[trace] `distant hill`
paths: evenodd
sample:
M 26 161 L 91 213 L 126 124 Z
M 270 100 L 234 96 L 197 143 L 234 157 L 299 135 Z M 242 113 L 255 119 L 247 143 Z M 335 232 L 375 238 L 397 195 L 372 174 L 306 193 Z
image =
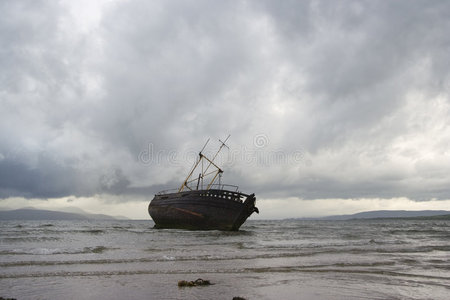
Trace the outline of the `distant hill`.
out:
M 375 211 L 362 212 L 354 214 L 344 215 L 336 215 L 317 218 L 303 218 L 303 219 L 326 220 L 342 220 L 365 219 L 390 218 L 418 218 L 431 217 L 435 218 L 438 216 L 446 216 L 450 215 L 450 211 L 440 210 L 430 210 L 416 211 L 394 210 L 379 210 Z
M 21 209 L 4 211 L 0 211 L 0 220 L 113 220 L 116 218 L 101 214 L 76 213 L 63 212 L 59 211 L 44 210 L 29 208 L 25 208 Z

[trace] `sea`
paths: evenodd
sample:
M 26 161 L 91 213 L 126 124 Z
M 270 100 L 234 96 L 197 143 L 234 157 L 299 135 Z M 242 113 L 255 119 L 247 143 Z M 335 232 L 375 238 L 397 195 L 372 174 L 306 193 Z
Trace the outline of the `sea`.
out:
M 152 221 L 0 221 L 0 297 L 22 300 L 30 299 L 230 299 L 238 297 L 245 299 L 450 299 L 450 220 L 378 220 L 325 221 L 285 220 L 263 221 L 248 220 L 238 232 L 172 230 L 154 229 Z M 210 281 L 210 285 L 178 287 L 180 280 L 193 281 L 199 278 Z

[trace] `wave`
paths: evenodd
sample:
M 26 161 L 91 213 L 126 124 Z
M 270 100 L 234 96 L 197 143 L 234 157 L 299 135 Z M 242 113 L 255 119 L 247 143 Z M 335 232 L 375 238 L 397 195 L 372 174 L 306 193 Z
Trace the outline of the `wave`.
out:
M 114 248 L 109 248 L 102 246 L 96 246 L 94 247 L 85 247 L 82 249 L 70 249 L 50 248 L 46 248 L 24 249 L 20 249 L 4 250 L 0 251 L 0 255 L 43 255 L 66 254 L 87 254 L 92 253 L 99 254 L 109 250 L 116 249 Z M 2 265 L 0 262 L 0 266 Z
M 11 243 L 30 242 L 40 242 L 53 241 L 57 241 L 61 239 L 62 238 L 52 236 L 48 237 L 49 236 L 28 236 L 24 237 L 4 237 L 0 238 L 0 243 Z
M 370 265 L 364 264 L 343 265 L 335 264 L 328 265 L 290 266 L 249 267 L 234 268 L 236 267 L 222 268 L 218 270 L 204 269 L 199 268 L 194 272 L 205 274 L 217 273 L 224 274 L 256 274 L 293 273 L 322 273 L 345 274 L 381 276 L 386 279 L 387 277 L 402 278 L 408 278 L 416 280 L 426 280 L 425 284 L 437 285 L 450 288 L 450 286 L 445 284 L 450 278 L 445 276 L 409 273 L 406 271 L 400 271 L 378 268 L 385 266 L 382 264 L 374 264 Z M 61 271 L 35 272 L 4 274 L 0 274 L 0 279 L 15 278 L 59 277 L 84 277 L 86 276 L 93 277 L 142 275 L 161 274 L 192 274 L 193 270 L 180 269 L 170 270 L 154 269 L 146 268 L 148 269 L 130 270 L 106 270 L 84 271 Z
M 165 261 L 169 260 L 174 261 L 209 261 L 267 259 L 305 257 L 339 255 L 357 255 L 390 254 L 396 255 L 401 254 L 408 254 L 429 253 L 435 251 L 450 252 L 450 246 L 444 245 L 417 246 L 405 247 L 406 246 L 386 248 L 376 245 L 372 247 L 368 246 L 360 247 L 330 247 L 322 246 L 312 247 L 274 248 L 266 247 L 256 249 L 249 247 L 243 242 L 235 242 L 233 246 L 226 251 L 210 254 L 188 255 L 181 249 L 167 248 L 149 248 L 140 250 L 144 253 L 148 253 L 152 257 L 109 260 L 108 259 L 92 260 L 82 261 L 84 260 L 75 261 L 69 260 L 56 262 L 52 261 L 48 264 L 73 264 L 78 263 L 82 264 L 87 263 L 95 264 L 116 263 L 150 262 Z M 58 254 L 72 255 L 77 254 L 102 254 L 108 251 L 119 250 L 121 248 L 116 248 L 101 246 L 96 246 L 77 249 L 45 248 L 0 250 L 0 255 L 36 255 L 40 256 Z M 400 257 L 397 261 L 402 264 L 411 265 L 419 264 L 425 260 L 420 261 L 409 257 Z M 37 262 L 29 261 L 28 264 L 33 265 L 37 265 L 46 264 L 47 262 L 35 261 Z M 430 264 L 449 263 L 443 259 L 438 261 L 429 261 Z M 0 266 L 12 266 L 16 263 L 0 263 Z M 236 252 L 236 250 L 245 250 Z
M 319 254 L 329 255 L 330 251 L 324 251 L 320 253 L 307 252 L 301 253 L 296 252 L 276 253 L 244 254 L 221 255 L 219 254 L 195 255 L 191 256 L 168 254 L 163 254 L 151 257 L 144 257 L 123 259 L 119 258 L 110 258 L 70 260 L 64 260 L 60 261 L 56 260 L 46 261 L 17 261 L 0 263 L 0 267 L 7 267 L 22 266 L 26 265 L 31 266 L 57 265 L 92 264 L 125 264 L 140 263 L 163 262 L 169 261 L 182 262 L 196 262 L 230 261 L 230 264 L 234 264 L 238 261 L 263 260 L 267 260 L 283 258 L 285 259 L 290 258 L 307 257 Z M 390 260 L 376 261 L 364 263 L 354 263 L 348 262 L 331 264 L 334 266 L 375 266 L 401 264 L 422 264 L 418 261 L 410 259 L 400 260 L 394 262 Z M 76 253 L 101 253 L 111 249 L 100 246 L 93 248 L 86 248 L 82 251 Z M 58 251 L 52 252 L 58 255 Z M 321 266 L 331 266 L 329 264 Z M 52 253 L 50 250 L 48 253 Z
M 96 229 L 91 229 L 87 230 L 77 231 L 79 232 L 91 234 L 104 234 L 105 232 L 104 230 Z

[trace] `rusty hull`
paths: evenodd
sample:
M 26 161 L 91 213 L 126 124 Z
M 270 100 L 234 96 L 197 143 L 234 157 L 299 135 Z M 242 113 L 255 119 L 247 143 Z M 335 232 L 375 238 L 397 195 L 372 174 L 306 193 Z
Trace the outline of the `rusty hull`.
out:
M 150 203 L 148 209 L 150 215 L 155 223 L 155 228 L 171 228 L 197 230 L 222 230 L 237 231 L 240 227 L 253 212 L 259 212 L 255 205 L 255 198 L 254 194 L 249 195 L 238 192 L 211 189 L 209 190 L 197 190 L 166 194 L 157 194 Z

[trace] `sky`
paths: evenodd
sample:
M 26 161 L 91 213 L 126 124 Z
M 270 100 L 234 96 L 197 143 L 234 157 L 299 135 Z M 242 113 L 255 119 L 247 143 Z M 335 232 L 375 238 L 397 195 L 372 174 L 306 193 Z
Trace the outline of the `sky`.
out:
M 121 215 L 136 219 L 150 219 L 147 212 L 148 203 L 158 191 L 180 186 L 204 144 L 210 138 L 204 154 L 212 156 L 226 137 L 231 136 L 216 162 L 225 170 L 221 182 L 238 185 L 241 192 L 256 194 L 260 214 L 250 218 L 269 219 L 320 216 L 383 209 L 450 209 L 450 2 L 445 0 L 365 1 L 213 1 L 119 0 L 85 1 L 3 0 L 0 7 L 0 209 L 31 207 L 46 209 L 80 208 L 88 212 Z

